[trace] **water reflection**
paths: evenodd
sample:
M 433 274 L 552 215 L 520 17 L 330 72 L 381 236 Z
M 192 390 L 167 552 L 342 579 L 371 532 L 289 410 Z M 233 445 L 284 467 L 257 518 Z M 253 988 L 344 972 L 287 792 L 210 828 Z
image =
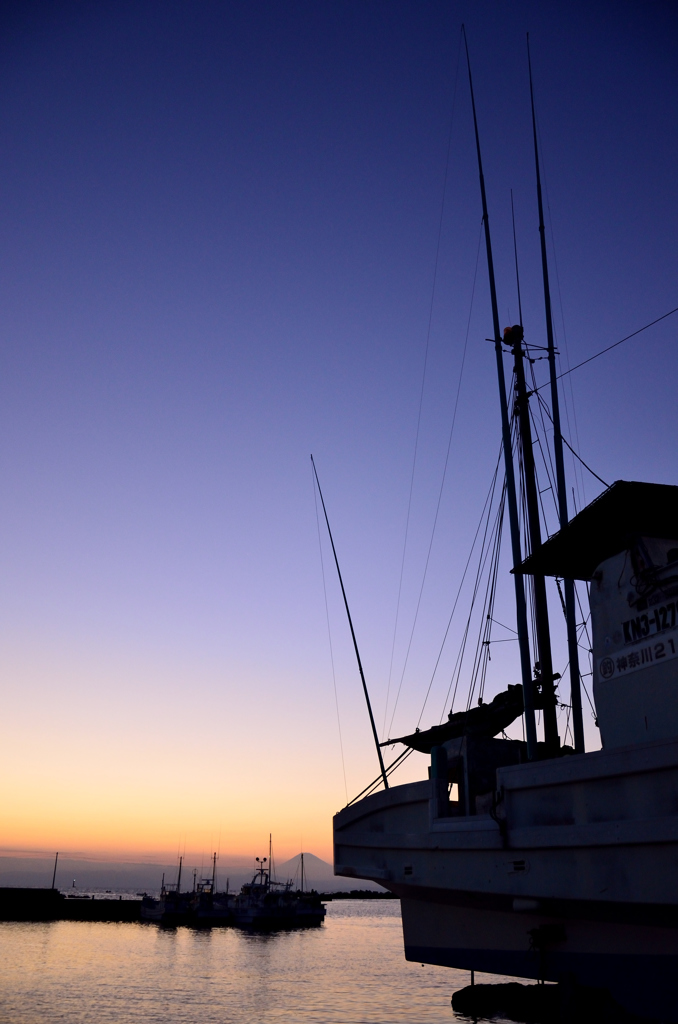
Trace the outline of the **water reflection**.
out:
M 16 1024 L 211 1024 L 427 1024 L 452 1024 L 457 1018 L 449 1006 L 452 992 L 468 983 L 468 973 L 405 962 L 403 955 L 398 903 L 348 901 L 329 904 L 326 923 L 318 929 L 253 935 L 229 928 L 212 930 L 162 929 L 152 925 L 59 922 L 40 924 L 0 924 L 0 1018 Z

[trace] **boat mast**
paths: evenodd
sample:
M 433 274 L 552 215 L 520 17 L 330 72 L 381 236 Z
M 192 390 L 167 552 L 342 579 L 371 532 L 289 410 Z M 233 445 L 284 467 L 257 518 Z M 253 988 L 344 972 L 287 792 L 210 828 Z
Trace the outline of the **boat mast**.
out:
M 327 511 L 325 505 L 313 456 L 311 454 L 311 460 L 317 486 L 320 497 L 332 549 L 350 629 L 367 707 L 382 778 L 385 790 L 389 788 L 388 781 L 373 714 L 363 669 L 349 607 L 329 522 Z
M 301 862 L 301 888 L 302 894 L 304 891 L 304 855 L 302 851 L 300 856 Z
M 568 523 L 567 498 L 557 382 L 553 325 L 541 184 L 531 63 L 528 32 L 527 40 L 528 63 L 538 206 L 545 309 L 552 417 L 554 429 L 554 446 L 559 522 L 561 531 Z M 565 602 L 574 742 L 575 753 L 585 752 L 581 698 L 574 584 L 572 579 L 564 579 Z
M 55 883 L 57 867 L 59 853 L 57 850 L 55 857 L 54 869 L 53 874 L 52 884 L 51 888 L 54 889 L 55 887 Z
M 516 403 L 523 460 L 529 538 L 531 554 L 538 551 L 541 546 L 541 535 L 538 498 L 529 407 L 524 368 L 523 333 L 522 326 L 506 330 L 505 339 L 511 338 L 516 384 Z M 544 720 L 544 737 L 548 755 L 555 756 L 560 746 L 557 725 L 556 701 L 545 577 L 536 573 L 533 577 L 534 593 L 534 607 L 539 658 L 535 668 L 536 681 L 540 686 Z
M 216 866 L 217 854 L 218 853 L 214 852 L 213 857 L 213 865 L 212 884 L 211 889 L 213 894 L 215 890 L 216 878 Z
M 517 568 L 522 560 L 511 438 L 503 363 L 502 341 L 500 331 L 497 299 L 485 186 L 469 54 L 465 29 L 462 25 L 466 53 L 475 135 L 491 300 L 496 361 L 499 391 L 507 499 L 511 539 L 513 567 Z M 534 690 L 532 678 L 524 584 L 522 576 L 515 572 L 514 577 L 518 641 L 519 645 L 525 714 L 525 723 L 528 759 L 533 761 L 537 755 L 537 741 L 534 708 Z
M 179 866 L 177 884 L 177 893 L 180 893 L 180 887 L 182 868 L 182 863 L 183 857 L 180 855 Z

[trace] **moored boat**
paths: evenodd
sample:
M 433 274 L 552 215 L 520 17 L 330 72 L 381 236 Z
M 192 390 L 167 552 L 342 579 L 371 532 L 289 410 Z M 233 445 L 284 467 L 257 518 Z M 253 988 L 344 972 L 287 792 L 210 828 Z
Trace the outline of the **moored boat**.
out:
M 520 323 L 500 334 L 485 189 L 474 105 L 474 115 L 500 396 L 507 509 L 511 534 L 522 683 L 503 692 L 492 704 L 449 715 L 448 723 L 390 741 L 430 754 L 429 779 L 392 787 L 380 756 L 382 790 L 358 799 L 334 816 L 335 874 L 375 881 L 401 898 L 405 956 L 412 961 L 607 989 L 619 1004 L 632 1013 L 678 1022 L 674 982 L 678 963 L 678 487 L 619 480 L 568 522 L 535 124 L 535 147 L 551 388 L 554 456 L 560 529 L 542 544 L 529 409 L 523 362 L 530 356 Z M 574 750 L 558 733 L 556 675 L 553 669 L 545 578 L 564 580 Z M 574 581 L 584 581 L 589 591 L 593 693 L 602 749 L 584 752 Z M 514 425 L 518 439 L 525 519 L 519 523 L 512 437 Z M 505 345 L 515 360 L 513 402 L 507 402 L 503 364 Z M 502 731 L 522 716 L 525 740 L 506 739 Z M 524 580 L 528 579 L 534 632 L 529 640 Z M 541 711 L 544 739 L 537 741 L 536 711 Z
M 309 892 L 304 891 L 302 874 L 301 889 L 294 890 L 292 881 L 278 882 L 272 879 L 271 857 L 257 860 L 258 866 L 251 882 L 244 885 L 233 903 L 233 922 L 242 928 L 268 930 L 318 926 L 324 921 L 326 910 L 319 894 L 313 890 Z

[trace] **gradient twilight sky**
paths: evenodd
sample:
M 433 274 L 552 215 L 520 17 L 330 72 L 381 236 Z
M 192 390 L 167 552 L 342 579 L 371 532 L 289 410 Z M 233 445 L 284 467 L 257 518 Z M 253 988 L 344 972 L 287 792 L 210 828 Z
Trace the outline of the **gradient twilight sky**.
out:
M 253 855 L 273 831 L 281 859 L 303 847 L 330 858 L 331 816 L 345 801 L 309 454 L 318 464 L 380 729 L 383 723 L 450 127 L 451 145 L 390 705 L 402 670 L 440 483 L 469 318 L 468 342 L 446 482 L 424 595 L 391 735 L 414 728 L 497 456 L 500 430 L 484 249 L 469 313 L 481 222 L 467 80 L 459 58 L 460 24 L 466 22 L 473 64 L 503 324 L 517 321 L 509 191 L 514 189 L 526 337 L 541 345 L 544 335 L 524 38 L 530 30 L 548 209 L 558 344 L 570 366 L 678 305 L 676 172 L 678 167 L 678 17 L 674 4 L 404 0 L 26 2 L 0 7 L 0 755 L 2 848 L 154 856 L 189 848 Z M 567 434 L 599 476 L 676 483 L 677 315 L 570 376 L 565 390 Z M 322 535 L 348 796 L 376 775 L 375 758 L 333 567 Z M 433 724 L 443 710 L 463 614 L 451 633 L 422 725 Z M 488 694 L 518 679 L 515 644 L 504 644 L 492 660 Z M 595 497 L 602 485 L 567 464 L 579 505 Z M 513 626 L 510 577 L 503 566 L 496 615 Z M 425 761 L 411 759 L 401 778 L 422 777 Z

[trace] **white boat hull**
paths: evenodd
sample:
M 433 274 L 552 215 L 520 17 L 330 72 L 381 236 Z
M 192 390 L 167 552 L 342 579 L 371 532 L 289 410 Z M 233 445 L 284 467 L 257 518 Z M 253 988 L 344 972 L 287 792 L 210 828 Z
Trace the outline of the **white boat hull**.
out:
M 456 815 L 454 806 L 442 807 L 435 780 L 395 787 L 358 802 L 335 816 L 335 873 L 375 880 L 401 897 L 406 958 L 416 961 L 519 977 L 564 980 L 605 988 L 629 1011 L 678 1023 L 674 979 L 678 971 L 678 741 L 673 740 L 500 769 L 497 773 L 499 796 L 490 814 Z

